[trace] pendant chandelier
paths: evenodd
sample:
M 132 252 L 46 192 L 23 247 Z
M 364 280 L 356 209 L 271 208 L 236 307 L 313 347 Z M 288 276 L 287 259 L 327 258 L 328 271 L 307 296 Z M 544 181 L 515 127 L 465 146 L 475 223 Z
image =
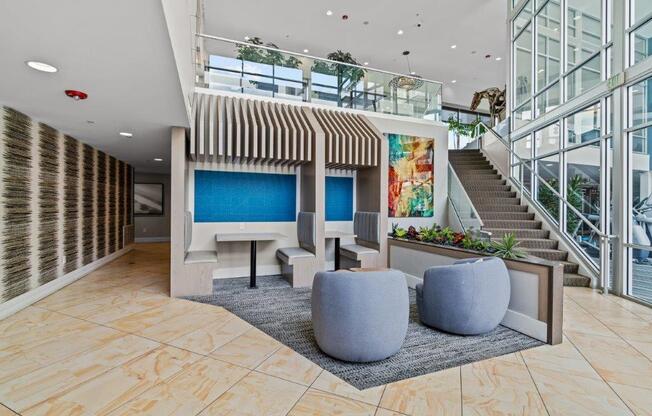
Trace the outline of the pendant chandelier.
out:
M 420 88 L 424 83 L 420 76 L 413 73 L 410 66 L 409 57 L 410 51 L 405 51 L 402 53 L 404 57 L 405 56 L 409 73 L 414 75 L 410 76 L 397 76 L 392 79 L 389 83 L 391 87 L 403 89 L 408 91 Z

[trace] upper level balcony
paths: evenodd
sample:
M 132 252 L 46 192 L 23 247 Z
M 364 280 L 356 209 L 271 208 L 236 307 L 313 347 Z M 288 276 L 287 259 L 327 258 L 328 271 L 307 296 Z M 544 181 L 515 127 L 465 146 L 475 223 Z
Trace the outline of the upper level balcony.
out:
M 216 90 L 293 100 L 323 105 L 437 121 L 441 121 L 442 83 L 411 75 L 404 75 L 371 68 L 365 65 L 350 64 L 282 50 L 277 48 L 207 35 L 197 34 L 197 41 L 200 52 L 197 58 L 197 71 L 196 86 Z

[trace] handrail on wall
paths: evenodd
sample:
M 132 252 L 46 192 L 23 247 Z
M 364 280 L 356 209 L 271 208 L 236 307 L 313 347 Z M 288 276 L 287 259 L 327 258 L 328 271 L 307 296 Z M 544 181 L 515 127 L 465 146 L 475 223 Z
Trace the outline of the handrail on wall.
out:
M 480 231 L 485 236 L 489 238 L 491 237 L 491 233 L 480 229 L 484 226 L 484 224 L 466 191 L 465 190 L 460 180 L 449 161 L 448 164 L 449 190 L 448 188 L 449 195 L 449 199 L 464 231 L 465 232 L 472 227 L 477 227 L 476 229 Z M 451 189 L 451 181 L 456 184 L 456 186 L 459 190 L 461 196 L 471 209 L 471 217 L 475 220 L 475 224 L 465 224 L 465 222 L 460 214 L 461 207 L 458 207 L 453 198 L 450 197 Z
M 604 294 L 608 294 L 609 262 L 609 245 L 611 241 L 617 239 L 618 235 L 605 234 L 598 228 L 542 177 L 536 172 L 528 168 L 535 178 L 539 180 L 545 186 L 576 215 L 584 223 L 600 238 L 600 264 L 596 265 L 600 276 L 600 283 Z M 481 121 L 474 127 L 479 130 L 480 126 L 485 127 L 485 134 L 490 132 L 505 148 L 510 156 L 523 166 L 526 167 L 526 162 L 515 153 L 511 148 L 510 144 L 494 130 Z M 522 180 L 517 182 L 511 175 L 511 167 L 508 174 L 509 180 L 515 185 L 519 187 L 521 196 L 526 198 L 530 203 L 540 207 L 540 203 L 532 198 L 524 192 Z M 512 164 L 510 157 L 510 168 Z M 565 231 L 561 230 L 563 235 Z

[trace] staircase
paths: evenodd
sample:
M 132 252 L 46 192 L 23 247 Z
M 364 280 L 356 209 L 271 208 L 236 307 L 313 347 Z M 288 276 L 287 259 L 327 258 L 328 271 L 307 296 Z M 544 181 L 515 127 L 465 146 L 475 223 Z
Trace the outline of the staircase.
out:
M 520 243 L 519 247 L 529 255 L 552 261 L 556 261 L 562 263 L 564 267 L 564 286 L 589 286 L 592 279 L 578 274 L 579 266 L 575 263 L 568 261 L 568 252 L 558 249 L 558 241 L 551 238 L 549 231 L 542 229 L 542 222 L 535 220 L 535 214 L 531 212 L 526 204 L 522 204 L 517 195 L 479 150 L 449 150 L 449 160 L 484 224 L 483 229 L 492 233 L 492 240 L 500 240 L 505 234 L 512 233 Z

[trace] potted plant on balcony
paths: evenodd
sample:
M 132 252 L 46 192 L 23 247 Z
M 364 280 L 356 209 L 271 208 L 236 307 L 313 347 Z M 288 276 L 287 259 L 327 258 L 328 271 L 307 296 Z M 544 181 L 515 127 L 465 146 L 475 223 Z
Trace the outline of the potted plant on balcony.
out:
M 297 68 L 301 66 L 301 61 L 297 58 L 293 56 L 285 56 L 281 52 L 257 47 L 257 45 L 262 45 L 271 48 L 278 49 L 277 45 L 273 43 L 264 43 L 260 37 L 252 37 L 246 41 L 253 46 L 245 45 L 239 45 L 237 49 L 238 54 L 236 58 L 241 60 L 265 64 L 274 65 L 292 68 Z
M 329 60 L 359 66 L 340 65 L 336 63 L 324 61 L 317 61 L 313 64 L 312 71 L 318 73 L 337 76 L 338 90 L 350 91 L 354 90 L 358 82 L 364 77 L 366 70 L 360 67 L 356 59 L 348 52 L 338 50 L 328 54 L 327 57 Z

